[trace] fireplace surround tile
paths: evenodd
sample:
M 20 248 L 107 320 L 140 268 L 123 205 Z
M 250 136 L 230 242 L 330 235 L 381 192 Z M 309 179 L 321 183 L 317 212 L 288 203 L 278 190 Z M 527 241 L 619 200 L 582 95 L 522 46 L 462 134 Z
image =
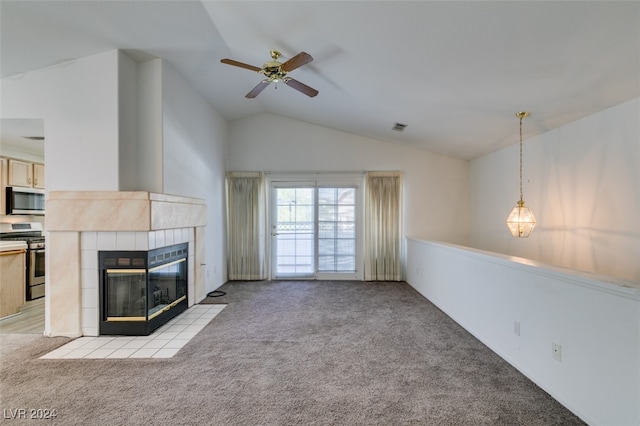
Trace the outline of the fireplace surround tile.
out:
M 149 250 L 149 237 L 147 232 L 136 232 L 135 235 L 136 240 L 135 243 L 135 250 Z
M 136 250 L 136 232 L 130 231 L 124 231 L 122 232 L 116 232 L 116 246 L 118 250 Z
M 81 271 L 82 289 L 98 289 L 98 275 L 97 263 L 96 267 L 90 268 L 82 268 Z M 83 252 L 87 252 L 84 249 Z M 94 253 L 96 252 L 92 251 Z
M 48 237 L 47 290 L 50 308 L 45 323 L 45 334 L 51 336 L 97 336 L 99 319 L 98 304 L 93 295 L 98 294 L 98 250 L 150 250 L 168 245 L 167 240 L 176 243 L 189 242 L 188 275 L 188 301 L 190 306 L 205 297 L 204 283 L 205 279 L 195 267 L 196 259 L 204 259 L 204 228 L 206 224 L 206 207 L 203 200 L 186 197 L 135 191 L 52 191 L 48 194 L 46 230 Z M 69 258 L 68 253 L 75 254 L 75 258 Z M 65 253 L 64 257 L 54 253 Z M 77 293 L 77 297 L 68 297 Z
M 115 247 L 117 250 L 117 232 L 97 232 L 97 250 L 109 250 Z
M 149 232 L 148 235 L 148 249 L 151 250 L 152 250 L 158 247 L 156 243 L 156 233 L 154 232 Z
M 99 332 L 98 316 L 95 315 L 97 308 L 82 308 L 82 334 L 86 336 L 98 336 Z M 96 300 L 96 307 L 98 302 Z
M 169 230 L 165 230 L 165 245 L 170 246 L 168 245 L 173 245 L 175 240 L 174 236 L 176 230 L 172 229 L 167 229 Z M 181 234 L 182 233 L 178 230 L 177 230 L 180 236 Z
M 160 248 L 168 245 L 165 238 L 165 230 L 157 230 L 159 231 L 155 231 L 156 236 L 155 241 L 156 239 L 156 248 Z
M 97 249 L 97 232 L 82 232 L 81 235 L 81 244 L 84 250 L 93 250 Z
M 97 256 L 95 256 L 96 251 L 97 253 L 97 248 L 85 249 L 85 245 L 81 245 L 81 269 L 85 269 L 98 270 L 98 265 Z

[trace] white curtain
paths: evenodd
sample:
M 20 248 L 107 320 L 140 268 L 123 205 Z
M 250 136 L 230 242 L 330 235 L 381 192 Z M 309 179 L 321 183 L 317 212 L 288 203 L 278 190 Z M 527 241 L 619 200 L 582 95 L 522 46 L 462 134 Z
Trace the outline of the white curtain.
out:
M 401 214 L 402 196 L 402 176 L 400 172 L 367 172 L 365 183 L 365 254 L 364 279 L 368 281 L 400 281 L 402 276 L 401 265 L 401 240 L 402 218 Z
M 266 185 L 263 173 L 255 172 L 228 172 L 227 177 L 227 267 L 229 280 L 261 280 L 267 278 L 266 257 L 266 246 L 267 242 L 266 233 Z

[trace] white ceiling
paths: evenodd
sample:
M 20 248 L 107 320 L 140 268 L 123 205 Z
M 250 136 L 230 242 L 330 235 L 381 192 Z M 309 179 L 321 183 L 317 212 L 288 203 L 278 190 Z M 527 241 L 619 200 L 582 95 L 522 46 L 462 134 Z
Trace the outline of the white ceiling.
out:
M 531 112 L 524 124 L 524 139 L 633 98 L 640 96 L 640 1 L 395 1 L 381 2 L 347 1 L 0 1 L 1 77 L 14 76 L 42 67 L 61 66 L 67 61 L 116 48 L 125 49 L 137 58 L 161 57 L 171 64 L 203 94 L 223 117 L 231 121 L 261 112 L 268 112 L 393 143 L 404 143 L 469 160 L 518 142 L 518 110 Z M 281 50 L 284 60 L 304 50 L 313 56 L 314 61 L 291 72 L 290 76 L 320 91 L 313 99 L 283 85 L 265 90 L 255 100 L 243 97 L 262 77 L 251 71 L 219 63 L 224 57 L 259 66 L 269 59 L 269 49 Z M 409 125 L 402 134 L 391 130 L 396 121 Z

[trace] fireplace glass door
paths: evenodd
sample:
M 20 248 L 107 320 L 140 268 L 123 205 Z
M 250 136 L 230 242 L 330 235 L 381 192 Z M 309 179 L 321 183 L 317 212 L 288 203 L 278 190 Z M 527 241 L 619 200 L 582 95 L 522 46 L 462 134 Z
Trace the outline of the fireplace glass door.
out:
M 101 273 L 101 311 L 100 334 L 148 335 L 149 334 L 188 307 L 187 292 L 188 283 L 187 274 L 188 244 L 185 243 L 147 251 L 122 251 L 100 252 L 99 257 Z
M 186 298 L 186 259 L 180 259 L 180 260 L 149 269 L 149 286 L 151 293 L 148 299 L 148 314 L 150 320 L 161 313 L 165 310 Z
M 107 295 L 108 295 L 107 310 L 107 321 L 146 321 L 146 315 L 145 311 L 146 303 L 146 269 L 106 269 Z

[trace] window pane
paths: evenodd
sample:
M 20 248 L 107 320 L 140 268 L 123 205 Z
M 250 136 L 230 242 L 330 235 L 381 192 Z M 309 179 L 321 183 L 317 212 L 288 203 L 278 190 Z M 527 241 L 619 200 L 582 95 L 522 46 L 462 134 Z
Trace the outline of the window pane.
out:
M 319 222 L 318 227 L 319 225 L 319 238 L 323 239 L 326 238 L 335 238 L 336 234 L 336 223 L 332 222 Z
M 313 205 L 313 188 L 297 188 L 295 191 L 295 202 L 299 205 Z
M 355 260 L 355 256 L 336 256 L 336 264 L 337 262 L 336 270 L 339 271 L 355 271 L 356 269 Z
M 351 255 L 356 252 L 355 251 L 355 241 L 351 239 L 340 239 L 335 241 L 337 242 L 336 246 L 336 250 L 338 254 L 345 255 Z
M 339 188 L 337 191 L 338 195 L 337 200 L 338 200 L 338 204 L 347 204 L 354 205 L 355 203 L 355 188 Z
M 318 192 L 319 204 L 336 204 L 337 199 L 336 194 L 337 196 L 337 192 L 335 188 L 319 188 Z
M 335 270 L 335 260 L 334 256 L 319 256 L 319 270 L 323 272 L 334 272 Z
M 355 206 L 351 205 L 340 205 L 338 208 L 338 212 L 337 219 L 340 221 L 353 221 L 355 216 Z
M 318 253 L 319 262 L 318 267 L 320 272 L 355 272 L 355 252 L 356 248 L 355 237 L 355 188 L 336 188 L 320 188 L 318 192 L 319 230 Z
M 331 239 L 320 239 L 319 242 L 319 252 L 323 255 L 331 255 L 335 254 L 336 247 L 335 242 L 335 240 Z
M 355 223 L 353 222 L 340 222 L 337 226 L 337 232 L 336 237 L 339 238 L 350 238 L 355 239 Z
M 337 217 L 337 206 L 333 205 L 324 205 L 320 204 L 319 207 L 318 217 L 319 221 L 335 221 Z

